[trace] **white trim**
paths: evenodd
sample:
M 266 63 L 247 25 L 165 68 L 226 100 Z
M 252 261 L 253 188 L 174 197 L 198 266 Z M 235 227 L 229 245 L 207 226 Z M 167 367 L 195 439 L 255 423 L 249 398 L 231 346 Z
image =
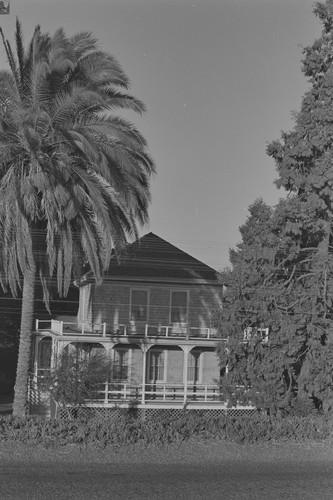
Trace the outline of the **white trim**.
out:
M 82 303 L 81 308 L 81 316 L 80 321 L 81 319 L 81 325 L 84 325 L 85 323 L 85 308 L 86 292 L 86 288 L 83 288 L 82 291 L 80 290 L 79 300 L 80 298 Z M 82 300 L 81 297 L 81 293 L 82 293 Z
M 107 276 L 103 279 L 103 283 L 107 283 L 111 282 L 116 284 L 118 282 L 126 282 L 131 283 L 136 281 L 139 283 L 146 282 L 144 283 L 164 284 L 168 284 L 175 285 L 179 284 L 188 286 L 201 284 L 204 285 L 210 285 L 219 287 L 223 288 L 225 286 L 219 279 L 213 280 L 201 278 L 180 278 L 172 277 L 174 278 L 163 277 L 163 279 L 154 277 L 118 276 Z M 87 275 L 85 277 L 81 278 L 74 283 L 77 287 L 81 287 L 85 286 L 89 283 L 94 283 L 91 272 L 91 277 Z M 218 274 L 216 270 L 216 274 Z

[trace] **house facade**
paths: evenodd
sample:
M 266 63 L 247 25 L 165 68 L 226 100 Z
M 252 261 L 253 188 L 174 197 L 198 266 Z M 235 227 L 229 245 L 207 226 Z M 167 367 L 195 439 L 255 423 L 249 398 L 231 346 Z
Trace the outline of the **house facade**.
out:
M 97 397 L 86 405 L 103 408 L 110 408 L 116 406 L 144 408 L 221 408 L 227 406 L 219 397 L 220 365 L 215 349 L 219 337 L 216 320 L 221 304 L 222 284 L 215 270 L 150 232 L 126 248 L 126 253 L 119 259 L 112 257 L 110 268 L 101 285 L 96 285 L 91 274 L 87 273 L 77 284 L 79 288 L 79 304 L 77 317 L 62 317 L 48 321 L 37 320 L 34 335 L 34 349 L 30 400 L 32 409 L 47 408 L 50 399 L 44 394 L 44 401 L 38 386 L 62 353 L 71 352 L 79 346 L 91 352 L 104 352 L 110 361 L 112 375 L 101 387 Z M 53 414 L 59 410 L 53 405 Z

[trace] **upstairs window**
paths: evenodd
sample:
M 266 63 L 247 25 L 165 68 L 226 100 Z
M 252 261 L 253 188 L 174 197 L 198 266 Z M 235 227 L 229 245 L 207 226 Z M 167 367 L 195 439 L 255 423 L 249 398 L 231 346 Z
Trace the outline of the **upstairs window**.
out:
M 261 328 L 247 327 L 244 331 L 243 339 L 246 343 L 252 339 L 257 339 L 261 341 L 261 343 L 266 344 L 268 341 L 268 337 L 269 329 L 267 328 Z
M 137 289 L 135 290 L 131 290 L 130 318 L 131 321 L 137 321 L 146 322 L 148 319 L 148 291 L 141 289 L 141 290 Z
M 170 318 L 170 322 L 175 323 L 186 324 L 188 321 L 188 291 L 171 291 Z

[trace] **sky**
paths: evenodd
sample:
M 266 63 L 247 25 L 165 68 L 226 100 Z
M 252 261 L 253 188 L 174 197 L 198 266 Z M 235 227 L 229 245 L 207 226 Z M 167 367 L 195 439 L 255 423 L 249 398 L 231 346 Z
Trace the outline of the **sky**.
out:
M 142 117 L 127 114 L 148 140 L 149 150 L 157 166 L 157 173 L 152 182 L 152 200 L 149 226 L 141 230 L 141 234 L 151 231 L 218 270 L 229 265 L 229 252 L 240 240 L 239 226 L 245 222 L 250 204 L 260 197 L 273 206 L 284 193 L 276 189 L 274 182 L 276 175 L 274 162 L 265 153 L 267 143 L 279 138 L 282 130 L 289 130 L 293 127 L 292 112 L 298 109 L 308 84 L 301 71 L 302 47 L 309 45 L 320 36 L 320 23 L 312 13 L 314 0 L 10 0 L 10 15 L 0 15 L 0 24 L 7 38 L 13 40 L 16 15 L 22 23 L 26 43 L 31 38 L 35 25 L 40 24 L 43 31 L 53 32 L 61 26 L 70 35 L 80 31 L 91 31 L 99 41 L 101 48 L 118 59 L 132 82 L 131 92 L 146 103 L 147 113 Z M 0 69 L 7 68 L 4 50 L 0 48 Z

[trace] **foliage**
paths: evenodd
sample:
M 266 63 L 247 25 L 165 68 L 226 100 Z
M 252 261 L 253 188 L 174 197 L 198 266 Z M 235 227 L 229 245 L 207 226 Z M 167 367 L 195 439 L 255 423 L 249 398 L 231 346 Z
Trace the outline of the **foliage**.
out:
M 14 294 L 25 272 L 34 261 L 44 287 L 44 299 L 48 300 L 47 287 L 50 278 L 56 277 L 59 295 L 66 295 L 71 279 L 81 275 L 83 266 L 88 262 L 97 280 L 101 280 L 103 272 L 108 265 L 112 248 L 119 252 L 129 236 L 137 235 L 136 223 L 148 221 L 149 179 L 154 170 L 154 165 L 146 150 L 146 141 L 133 125 L 113 113 L 117 110 L 131 110 L 141 113 L 145 110 L 143 103 L 129 94 L 129 80 L 116 59 L 98 48 L 97 42 L 91 34 L 83 32 L 68 38 L 61 28 L 52 36 L 42 33 L 38 25 L 27 50 L 24 50 L 21 25 L 17 20 L 16 33 L 16 55 L 7 40 L 3 39 L 11 72 L 0 73 L 0 212 L 1 216 L 0 237 L 2 251 L 1 268 L 1 282 L 3 286 L 9 285 Z
M 10 416 L 0 417 L 0 440 L 14 440 L 26 443 L 40 443 L 46 447 L 73 444 L 84 446 L 91 445 L 102 447 L 109 446 L 115 447 L 136 444 L 141 445 L 163 447 L 173 443 L 180 443 L 192 440 L 221 440 L 239 443 L 250 443 L 272 441 L 287 441 L 322 440 L 332 436 L 332 422 L 323 416 L 309 417 L 291 417 L 280 419 L 269 417 L 256 412 L 246 416 L 236 417 L 225 415 L 218 417 L 213 417 L 204 412 L 196 414 L 192 411 L 185 411 L 179 418 L 172 418 L 167 412 L 159 418 L 155 418 L 142 420 L 126 410 L 116 409 L 114 416 L 107 419 L 89 418 L 78 418 L 74 420 L 52 420 L 46 421 L 36 417 L 19 418 Z
M 111 373 L 111 365 L 110 360 L 106 354 L 104 349 L 94 349 L 92 344 L 84 344 L 78 343 L 70 346 L 74 348 L 70 351 L 64 352 L 52 370 L 50 380 L 46 380 L 46 384 L 50 386 L 51 394 L 55 401 L 61 406 L 65 407 L 70 404 L 73 407 L 85 405 L 89 401 L 100 396 L 97 392 L 99 385 L 104 383 L 110 379 Z
M 140 113 L 145 111 L 145 105 L 129 93 L 129 79 L 116 59 L 99 49 L 97 42 L 91 33 L 84 32 L 68 37 L 61 28 L 51 35 L 45 33 L 37 26 L 28 47 L 24 47 L 21 24 L 17 19 L 15 37 L 15 51 L 0 31 L 10 70 L 0 72 L 0 285 L 16 295 L 23 282 L 20 344 L 15 387 L 14 414 L 24 415 L 27 390 L 35 293 L 38 280 L 42 284 L 44 301 L 48 307 L 50 286 L 57 284 L 59 296 L 66 296 L 71 280 L 80 276 L 88 264 L 96 281 L 100 283 L 109 264 L 112 251 L 119 255 L 129 239 L 136 236 L 138 224 L 147 223 L 150 198 L 150 179 L 155 169 L 144 138 L 132 124 L 116 114 L 120 110 L 129 110 Z
M 333 0 L 324 3 L 317 3 L 314 11 L 323 24 L 322 36 L 311 46 L 304 49 L 303 71 L 311 86 L 303 98 L 300 111 L 294 115 L 295 125 L 292 131 L 282 133 L 281 140 L 272 142 L 266 150 L 274 160 L 278 171 L 277 187 L 283 187 L 288 193 L 287 198 L 280 201 L 273 211 L 259 200 L 250 207 L 250 217 L 241 229 L 242 242 L 231 254 L 232 269 L 223 274 L 227 289 L 221 326 L 224 337 L 229 336 L 228 346 L 220 344 L 221 363 L 228 366 L 228 373 L 222 382 L 222 388 L 230 403 L 249 401 L 271 412 L 289 413 L 296 407 L 329 411 L 333 408 L 333 338 L 332 334 L 333 306 L 332 208 L 333 194 L 332 146 L 333 142 L 332 110 L 333 105 Z M 257 335 L 248 342 L 242 341 L 246 327 L 269 328 L 269 342 L 265 345 Z

